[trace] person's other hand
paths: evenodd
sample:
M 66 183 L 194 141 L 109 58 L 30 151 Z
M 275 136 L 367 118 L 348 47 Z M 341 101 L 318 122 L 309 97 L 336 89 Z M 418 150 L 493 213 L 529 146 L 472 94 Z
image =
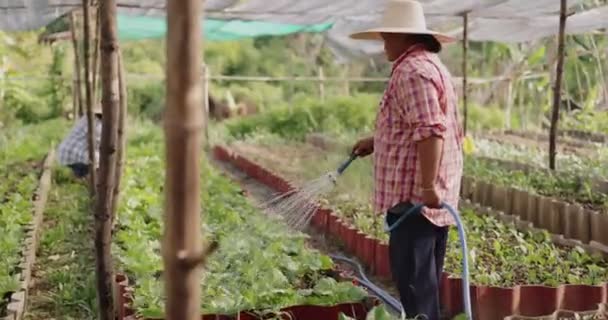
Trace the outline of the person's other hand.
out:
M 373 137 L 368 137 L 370 138 L 365 138 L 360 140 L 354 145 L 352 149 L 352 153 L 360 157 L 364 157 L 369 155 L 373 153 L 374 151 L 374 141 Z
M 428 208 L 434 209 L 442 207 L 441 206 L 441 200 L 435 188 L 430 188 L 428 189 L 424 189 L 422 192 L 422 201 L 424 206 Z

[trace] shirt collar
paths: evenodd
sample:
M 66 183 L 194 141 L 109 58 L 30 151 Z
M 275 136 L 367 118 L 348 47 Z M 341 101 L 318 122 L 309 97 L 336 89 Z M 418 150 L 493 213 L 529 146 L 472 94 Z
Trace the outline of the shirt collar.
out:
M 415 44 L 409 48 L 400 56 L 393 63 L 391 74 L 395 71 L 395 70 L 407 57 L 416 52 L 418 52 L 424 50 L 424 45 L 422 44 Z

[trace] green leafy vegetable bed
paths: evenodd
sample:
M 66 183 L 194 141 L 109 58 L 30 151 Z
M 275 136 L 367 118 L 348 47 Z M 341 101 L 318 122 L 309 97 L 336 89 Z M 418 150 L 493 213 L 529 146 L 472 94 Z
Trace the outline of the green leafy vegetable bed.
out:
M 483 285 L 510 286 L 520 284 L 533 284 L 556 285 L 565 283 L 578 284 L 597 284 L 608 280 L 608 261 L 589 255 L 579 248 L 574 249 L 558 246 L 552 243 L 547 233 L 520 232 L 490 216 L 477 215 L 472 209 L 462 209 L 461 215 L 468 233 L 467 237 L 472 265 L 471 276 L 475 284 Z M 324 202 L 333 207 L 334 211 L 366 233 L 381 239 L 388 240 L 382 228 L 383 216 L 374 214 L 369 203 L 372 182 L 371 173 L 371 163 L 366 160 L 354 164 L 338 181 L 338 185 L 334 193 L 327 196 Z M 344 156 L 340 154 L 324 154 L 314 153 L 298 144 L 294 144 L 290 149 L 287 144 L 282 144 L 278 153 L 272 153 L 273 146 L 259 146 L 260 152 L 254 152 L 252 147 L 247 148 L 239 146 L 238 150 L 257 162 L 280 173 L 287 172 L 291 179 L 302 181 L 315 177 L 335 167 Z M 452 229 L 446 262 L 446 271 L 456 274 L 461 274 L 461 255 L 457 232 Z M 279 158 L 281 154 L 291 154 L 289 160 Z M 304 162 L 298 162 L 298 157 L 308 159 Z
M 33 207 L 32 199 L 37 186 L 37 180 L 40 170 L 38 164 L 49 150 L 51 140 L 62 132 L 60 125 L 63 121 L 53 121 L 40 125 L 35 125 L 8 129 L 0 134 L 0 234 L 0 316 L 5 313 L 6 304 L 11 293 L 17 290 L 19 285 L 19 271 L 17 267 L 21 260 L 25 234 L 24 227 L 32 221 Z
M 319 131 L 341 134 L 348 132 L 370 130 L 375 117 L 376 107 L 379 101 L 377 96 L 366 94 L 359 94 L 352 97 L 336 97 L 329 99 L 325 104 L 317 100 L 294 101 L 291 108 L 277 109 L 246 118 L 239 118 L 229 121 L 226 125 L 229 135 L 235 138 L 241 138 L 263 132 L 275 134 L 282 137 L 302 140 L 307 133 Z
M 33 205 L 31 200 L 36 188 L 38 169 L 33 165 L 26 163 L 20 163 L 11 165 L 5 164 L 0 165 L 0 210 L 0 229 L 2 232 L 0 239 L 0 315 L 4 313 L 5 309 L 10 293 L 15 292 L 19 287 L 19 270 L 17 269 L 22 257 L 23 244 L 25 235 L 24 228 L 32 219 L 32 213 Z
M 267 310 L 276 311 L 283 307 L 302 304 L 325 305 L 359 301 L 365 296 L 365 292 L 348 282 L 338 282 L 325 274 L 332 266 L 332 262 L 328 257 L 308 248 L 303 234 L 293 232 L 262 214 L 243 197 L 237 187 L 216 172 L 204 162 L 205 172 L 204 176 L 205 188 L 201 195 L 205 208 L 205 226 L 201 227 L 207 236 L 211 235 L 219 241 L 220 248 L 207 263 L 208 270 L 204 280 L 201 307 L 203 313 L 231 314 L 243 310 Z M 162 316 L 163 297 L 162 266 L 160 247 L 162 220 L 163 153 L 159 131 L 145 128 L 136 132 L 129 146 L 128 159 L 124 180 L 124 194 L 119 213 L 119 230 L 116 234 L 115 256 L 134 284 L 134 306 L 139 314 L 147 317 Z

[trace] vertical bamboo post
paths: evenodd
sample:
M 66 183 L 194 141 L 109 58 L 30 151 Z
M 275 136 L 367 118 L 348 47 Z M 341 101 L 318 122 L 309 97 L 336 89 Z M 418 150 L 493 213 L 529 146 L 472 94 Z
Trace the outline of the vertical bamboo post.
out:
M 92 100 L 94 103 L 98 101 L 97 98 L 98 86 L 99 64 L 100 39 L 100 30 L 101 32 L 100 23 L 100 15 L 99 4 L 95 9 L 95 18 L 96 16 L 95 24 L 95 28 L 94 30 L 95 34 L 95 38 L 93 42 L 95 47 L 94 48 L 92 67 L 93 68 L 92 73 Z
M 513 98 L 513 86 L 514 80 L 510 78 L 508 81 L 506 102 L 505 113 L 505 126 L 506 130 L 511 129 L 512 108 L 514 103 Z
M 83 12 L 84 19 L 83 22 L 83 38 L 85 85 L 85 97 L 86 105 L 87 127 L 88 133 L 87 131 L 88 152 L 90 167 L 95 169 L 90 170 L 89 175 L 90 183 L 89 188 L 92 198 L 95 194 L 96 182 L 96 170 L 97 166 L 95 156 L 96 147 L 94 136 L 95 121 L 93 113 L 92 90 L 90 62 L 91 62 L 90 55 L 90 31 L 89 0 L 82 0 Z
M 590 38 L 590 42 L 594 50 L 594 56 L 597 62 L 597 68 L 599 80 L 598 82 L 601 83 L 601 89 L 602 99 L 608 98 L 608 87 L 606 84 L 606 79 L 604 71 L 604 64 L 602 61 L 601 52 L 596 42 L 593 34 L 587 36 Z M 602 5 L 596 1 L 596 5 Z
M 81 69 L 80 56 L 78 48 L 78 44 L 76 32 L 76 21 L 75 14 L 73 11 L 70 15 L 71 36 L 73 47 L 75 68 L 74 72 L 76 76 L 76 96 L 78 104 L 77 105 L 77 114 L 73 115 L 75 119 L 83 115 L 83 106 L 81 86 Z
M 344 95 L 346 96 L 350 96 L 350 83 L 348 78 L 349 76 L 349 64 L 345 65 L 343 72 L 343 83 Z
M 211 74 L 209 66 L 207 64 L 203 64 L 202 72 L 203 76 L 203 94 L 204 116 L 204 120 L 205 139 L 205 143 L 208 144 L 209 138 L 209 100 L 210 80 Z
M 100 168 L 95 211 L 95 233 L 96 269 L 100 320 L 114 320 L 114 303 L 112 294 L 113 274 L 111 255 L 111 227 L 113 214 L 112 209 L 112 200 L 116 174 L 117 126 L 119 103 L 118 72 L 118 52 L 119 48 L 117 40 L 116 15 L 116 0 L 106 0 L 100 2 L 101 18 L 100 22 L 101 30 L 101 72 L 103 119 L 103 125 L 100 152 Z
M 78 102 L 79 104 L 78 97 L 78 87 L 77 74 L 76 72 L 77 68 L 75 58 L 74 59 L 73 63 L 72 82 L 72 89 L 73 115 L 73 121 L 76 121 L 78 118 Z
M 165 224 L 163 244 L 162 248 L 165 274 L 165 289 L 167 298 L 165 314 L 167 319 L 178 320 L 191 320 L 200 319 L 201 292 L 199 264 L 203 255 L 201 228 L 200 177 L 200 168 L 201 130 L 204 125 L 201 104 L 202 94 L 200 69 L 201 63 L 201 12 L 203 5 L 202 0 L 167 0 L 167 62 L 166 67 L 167 105 L 164 116 L 164 125 L 166 145 L 165 208 Z
M 462 63 L 462 71 L 463 77 L 462 81 L 463 109 L 463 115 L 464 121 L 463 128 L 465 137 L 467 135 L 468 121 L 468 86 L 467 82 L 468 56 L 468 13 L 465 12 L 463 15 L 463 39 L 462 48 L 463 52 Z
M 319 86 L 319 94 L 321 102 L 324 103 L 325 101 L 325 83 L 324 85 L 325 78 L 322 65 L 318 68 Z
M 519 81 L 519 87 L 518 85 L 519 91 L 517 96 L 518 102 L 518 107 L 520 112 L 521 122 L 521 129 L 526 130 L 527 130 L 528 116 L 528 108 L 525 107 L 524 104 L 525 93 L 527 92 L 526 81 L 527 80 L 522 79 L 520 80 Z
M 119 99 L 120 103 L 119 106 L 117 134 L 117 139 L 118 147 L 116 151 L 116 162 L 115 183 L 113 193 L 111 211 L 113 213 L 112 218 L 112 228 L 116 220 L 116 215 L 118 211 L 118 206 L 120 194 L 121 183 L 124 165 L 126 150 L 126 126 L 128 113 L 127 112 L 127 91 L 126 82 L 124 76 L 124 67 L 121 50 L 118 53 L 118 73 Z
M 556 157 L 557 149 L 556 142 L 558 126 L 561 91 L 561 87 L 563 74 L 564 54 L 565 29 L 567 16 L 567 0 L 561 0 L 559 32 L 558 39 L 558 51 L 556 73 L 553 96 L 553 106 L 550 131 L 549 152 L 549 165 L 550 169 L 555 170 L 556 168 Z

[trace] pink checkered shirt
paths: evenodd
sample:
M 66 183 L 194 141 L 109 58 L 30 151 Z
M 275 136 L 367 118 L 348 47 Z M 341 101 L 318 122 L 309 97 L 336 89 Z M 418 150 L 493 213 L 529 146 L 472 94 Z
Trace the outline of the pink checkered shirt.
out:
M 392 74 L 379 107 L 376 120 L 376 127 L 374 137 L 374 176 L 375 180 L 374 203 L 376 212 L 383 213 L 401 201 L 422 202 L 421 174 L 417 152 L 416 143 L 432 136 L 441 137 L 444 141 L 439 170 L 435 186 L 441 199 L 455 208 L 458 204 L 463 163 L 462 148 L 463 135 L 459 120 L 456 95 L 449 72 L 436 55 L 425 50 L 420 46 L 414 46 L 394 62 Z M 436 226 L 446 226 L 455 224 L 454 220 L 447 210 L 425 208 L 422 213 Z

